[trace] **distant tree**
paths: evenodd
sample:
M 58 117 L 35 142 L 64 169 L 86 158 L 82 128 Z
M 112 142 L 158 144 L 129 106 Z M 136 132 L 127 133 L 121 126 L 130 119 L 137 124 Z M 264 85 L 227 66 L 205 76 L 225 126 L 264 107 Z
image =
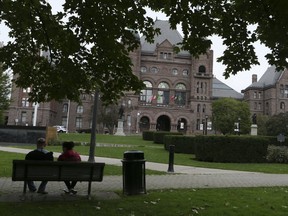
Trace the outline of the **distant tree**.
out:
M 276 135 L 282 134 L 286 136 L 288 135 L 288 114 L 287 112 L 285 113 L 281 113 L 277 115 L 272 116 L 266 123 L 266 125 L 267 135 L 272 136 L 278 136 Z
M 258 135 L 267 135 L 267 130 L 266 126 L 268 119 L 269 121 L 269 116 L 260 114 L 257 114 L 257 122 L 258 132 L 257 130 Z
M 9 77 L 6 73 L 4 73 L 2 68 L 2 64 L 0 64 L 0 124 L 3 124 L 4 122 L 4 110 L 5 112 L 8 108 L 10 103 L 9 95 L 10 97 L 11 89 L 11 83 Z
M 117 126 L 118 120 L 118 114 L 119 106 L 115 104 L 113 104 L 107 105 L 100 102 L 97 114 L 97 122 L 99 126 L 100 124 L 99 132 L 102 133 L 103 133 L 105 128 L 107 128 L 109 130 L 109 134 L 113 134 L 115 126 Z
M 159 30 L 153 28 L 153 20 L 147 16 L 145 8 L 165 13 L 169 19 L 172 29 L 180 24 L 183 31 L 183 43 L 175 46 L 175 50 L 185 49 L 195 56 L 206 53 L 212 43 L 208 36 L 217 35 L 221 37 L 226 48 L 224 55 L 217 60 L 228 66 L 223 76 L 227 77 L 240 71 L 250 69 L 251 65 L 259 64 L 254 48 L 254 42 L 259 41 L 272 50 L 266 57 L 271 65 L 276 65 L 279 70 L 288 66 L 288 42 L 287 38 L 288 30 L 288 14 L 287 10 L 288 0 L 260 0 L 256 1 L 246 0 L 205 0 L 201 1 L 189 0 L 176 0 L 172 1 L 164 0 L 151 1 L 145 0 L 126 1 L 108 0 L 80 1 L 66 0 L 63 5 L 63 11 L 53 14 L 50 5 L 47 0 L 0 0 L 0 22 L 4 22 L 11 30 L 9 34 L 12 40 L 0 50 L 0 62 L 4 63 L 4 69 L 11 68 L 17 76 L 15 81 L 18 86 L 25 88 L 33 86 L 33 91 L 30 92 L 30 99 L 35 102 L 66 98 L 77 101 L 82 93 L 90 93 L 98 90 L 102 93 L 102 99 L 106 101 L 115 101 L 121 96 L 123 91 L 133 91 L 138 92 L 145 86 L 132 71 L 129 52 L 139 46 L 139 40 L 138 33 L 143 34 L 149 42 Z M 41 49 L 49 54 L 49 58 L 38 56 Z
M 239 123 L 240 127 L 240 134 L 245 134 L 249 133 L 251 123 L 249 105 L 245 102 L 237 101 L 237 100 L 229 98 L 223 98 L 225 99 L 220 99 L 213 102 L 212 105 L 213 120 L 213 124 L 212 124 L 215 130 L 219 131 L 224 134 L 234 134 L 235 132 L 235 123 Z

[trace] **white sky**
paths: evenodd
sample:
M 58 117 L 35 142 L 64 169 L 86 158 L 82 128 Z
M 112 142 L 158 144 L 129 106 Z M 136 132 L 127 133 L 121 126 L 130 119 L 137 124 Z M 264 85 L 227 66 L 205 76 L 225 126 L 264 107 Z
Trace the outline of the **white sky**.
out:
M 247 71 L 240 72 L 236 75 L 232 75 L 227 79 L 222 75 L 226 67 L 220 63 L 216 62 L 216 59 L 221 56 L 225 48 L 222 44 L 221 38 L 217 37 L 212 37 L 213 44 L 211 48 L 214 52 L 213 69 L 213 73 L 215 77 L 229 86 L 239 92 L 249 86 L 252 82 L 252 74 L 257 74 L 259 80 L 260 78 L 269 66 L 267 61 L 264 56 L 266 55 L 269 50 L 264 46 L 259 43 L 255 43 L 256 54 L 257 54 L 260 65 L 252 66 L 251 70 Z M 9 40 L 8 33 L 8 28 L 4 24 L 0 24 L 0 42 L 4 42 L 4 44 Z M 61 6 L 64 0 L 49 0 L 50 4 L 52 5 L 53 9 L 57 10 L 61 9 Z M 147 11 L 148 15 L 155 19 L 157 18 L 163 20 L 167 20 L 167 18 L 164 14 Z

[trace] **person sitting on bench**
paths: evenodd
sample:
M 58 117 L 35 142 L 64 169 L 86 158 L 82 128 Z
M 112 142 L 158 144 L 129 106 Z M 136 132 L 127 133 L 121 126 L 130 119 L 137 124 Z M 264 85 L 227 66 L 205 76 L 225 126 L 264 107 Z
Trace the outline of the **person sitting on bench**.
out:
M 46 145 L 46 140 L 43 138 L 39 138 L 37 141 L 37 149 L 34 150 L 30 152 L 25 156 L 25 160 L 42 160 L 53 161 L 53 152 L 49 152 L 48 150 L 44 149 Z M 37 193 L 43 194 L 47 194 L 49 193 L 45 191 L 48 181 L 42 181 L 38 188 L 38 191 L 33 181 L 27 181 L 27 184 L 30 192 L 34 192 L 37 190 Z
M 81 161 L 81 158 L 79 154 L 73 150 L 74 144 L 74 142 L 63 142 L 62 146 L 63 152 L 58 158 L 58 161 Z M 73 193 L 71 194 L 76 194 L 77 192 L 78 191 L 74 190 L 75 185 L 76 187 L 77 181 L 64 181 L 65 184 L 68 190 L 64 189 L 64 192 L 67 194 Z

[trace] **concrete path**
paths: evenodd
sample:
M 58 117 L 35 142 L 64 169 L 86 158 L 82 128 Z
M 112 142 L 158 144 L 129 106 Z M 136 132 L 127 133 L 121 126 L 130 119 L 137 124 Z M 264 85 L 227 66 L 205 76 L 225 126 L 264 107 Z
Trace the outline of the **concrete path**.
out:
M 146 190 L 155 189 L 198 188 L 217 188 L 240 187 L 261 187 L 284 186 L 288 186 L 288 174 L 268 174 L 252 172 L 233 171 L 229 170 L 213 169 L 199 168 L 195 167 L 174 165 L 174 173 L 170 173 L 166 175 L 146 175 Z M 123 187 L 123 183 L 122 176 L 104 176 L 103 182 L 92 182 L 92 194 L 97 196 L 102 199 L 116 198 L 117 196 L 113 191 L 122 191 Z M 10 178 L 0 178 L 0 192 L 4 194 L 0 196 L 0 201 L 20 201 L 24 199 L 21 193 L 23 189 L 23 182 L 12 182 Z M 62 189 L 66 188 L 63 182 L 49 182 L 47 186 L 48 195 L 31 194 L 29 193 L 25 196 L 25 200 L 44 200 L 42 199 L 48 200 L 67 199 L 67 195 L 64 197 Z M 76 187 L 78 191 L 77 196 L 68 196 L 70 200 L 85 196 L 87 193 L 87 182 L 79 182 Z M 148 169 L 167 172 L 168 165 L 159 163 L 146 162 L 146 169 Z M 122 166 L 122 163 L 120 159 L 116 159 L 100 157 L 95 157 L 95 161 L 118 166 Z M 22 153 L 25 154 L 31 150 L 0 146 L 0 156 L 2 151 Z M 85 156 L 81 156 L 83 161 L 87 161 L 89 157 Z M 59 153 L 54 153 L 54 157 L 58 157 Z

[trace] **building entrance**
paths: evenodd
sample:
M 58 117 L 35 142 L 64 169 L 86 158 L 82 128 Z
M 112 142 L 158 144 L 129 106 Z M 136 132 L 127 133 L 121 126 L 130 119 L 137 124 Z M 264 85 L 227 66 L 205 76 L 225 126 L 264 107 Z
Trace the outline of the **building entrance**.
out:
M 170 131 L 171 127 L 171 122 L 169 117 L 165 115 L 161 115 L 163 116 L 158 117 L 156 126 L 156 130 L 159 131 Z

